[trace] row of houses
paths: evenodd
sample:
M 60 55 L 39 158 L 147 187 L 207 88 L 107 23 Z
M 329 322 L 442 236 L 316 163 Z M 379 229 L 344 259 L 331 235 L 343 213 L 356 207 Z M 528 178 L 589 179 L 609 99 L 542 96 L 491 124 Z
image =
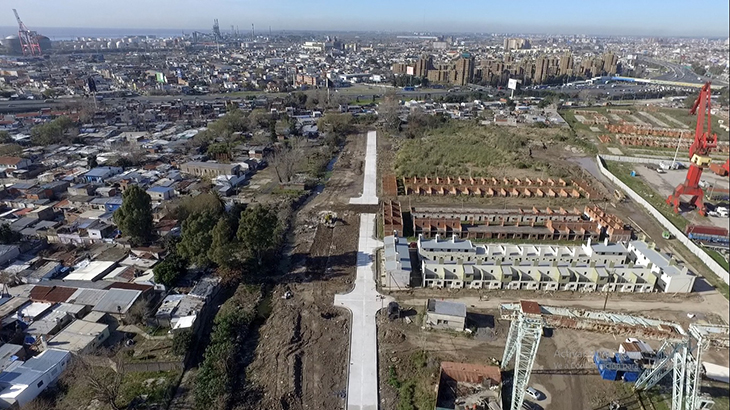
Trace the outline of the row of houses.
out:
M 426 241 L 421 235 L 416 242 L 410 244 L 403 238 L 391 236 L 385 238 L 382 259 L 381 283 L 387 288 L 402 289 L 410 286 L 485 289 L 492 290 L 503 289 L 524 290 L 602 292 L 672 292 L 687 293 L 692 291 L 696 277 L 685 267 L 679 266 L 671 256 L 660 253 L 653 245 L 642 241 L 592 243 L 590 239 L 585 244 L 577 246 L 525 245 L 492 244 L 475 246 L 470 240 L 461 240 L 455 237 L 444 240 L 438 237 Z

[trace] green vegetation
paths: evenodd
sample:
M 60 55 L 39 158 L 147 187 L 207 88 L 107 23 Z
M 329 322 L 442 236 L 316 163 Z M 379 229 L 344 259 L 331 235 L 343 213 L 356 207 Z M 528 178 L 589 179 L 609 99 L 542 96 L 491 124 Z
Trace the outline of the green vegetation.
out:
M 195 336 L 190 329 L 184 329 L 176 332 L 173 336 L 172 346 L 171 350 L 173 354 L 180 356 L 185 356 L 195 343 Z
M 422 351 L 418 351 L 413 353 L 398 371 L 393 365 L 388 370 L 389 373 L 387 382 L 389 386 L 397 390 L 398 396 L 397 410 L 431 410 L 435 406 L 436 396 L 433 386 L 438 376 L 438 367 L 434 364 L 429 364 L 428 354 Z
M 243 358 L 240 353 L 250 331 L 251 325 L 256 315 L 256 307 L 261 298 L 261 290 L 255 287 L 239 286 L 234 296 L 224 303 L 214 319 L 214 326 L 210 342 L 205 350 L 203 363 L 200 365 L 194 390 L 196 407 L 200 409 L 224 409 L 228 408 L 239 385 L 238 374 Z
M 459 121 L 450 121 L 439 127 L 429 131 L 419 138 L 408 139 L 404 141 L 396 156 L 395 170 L 399 176 L 500 176 L 494 170 L 509 167 L 513 167 L 525 169 L 533 167 L 547 167 L 548 163 L 536 161 L 530 157 L 530 144 L 534 141 L 543 142 L 547 144 L 565 145 L 577 140 L 564 130 L 525 128 L 515 130 L 496 126 L 481 126 L 473 122 Z
M 183 222 L 182 226 L 181 241 L 177 245 L 177 251 L 183 258 L 200 267 L 204 267 L 210 265 L 211 261 L 208 256 L 211 249 L 212 241 L 212 230 L 216 225 L 219 218 L 213 211 L 203 211 L 203 212 L 192 214 Z
M 20 233 L 13 231 L 8 223 L 3 223 L 0 227 L 0 244 L 11 244 L 20 241 L 21 237 Z
M 62 116 L 48 122 L 34 126 L 31 130 L 31 143 L 42 146 L 61 143 L 69 143 L 77 136 L 72 131 L 75 125 L 71 119 L 65 116 Z
M 129 373 L 124 376 L 120 389 L 118 403 L 122 404 L 121 408 L 127 408 L 135 399 L 143 401 L 150 408 L 156 405 L 165 408 L 169 403 L 173 396 L 180 377 L 180 371 L 167 371 L 163 372 L 145 372 Z
M 154 267 L 153 270 L 155 282 L 169 287 L 174 285 L 179 277 L 185 274 L 187 266 L 186 261 L 176 252 L 171 252 L 165 259 Z
M 276 210 L 260 205 L 245 209 L 241 214 L 239 226 L 236 235 L 244 250 L 261 266 L 264 258 L 266 254 L 276 248 L 280 242 L 281 232 Z
M 150 196 L 143 189 L 136 185 L 132 185 L 123 192 L 123 204 L 114 214 L 113 218 L 115 223 L 120 229 L 124 235 L 130 237 L 130 242 L 134 245 L 140 245 L 149 243 L 152 239 L 154 234 L 153 230 L 154 226 Z

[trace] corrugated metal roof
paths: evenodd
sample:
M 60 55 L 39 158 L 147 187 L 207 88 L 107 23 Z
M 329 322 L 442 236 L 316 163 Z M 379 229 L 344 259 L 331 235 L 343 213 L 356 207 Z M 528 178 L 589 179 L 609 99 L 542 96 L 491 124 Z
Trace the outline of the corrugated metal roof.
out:
M 443 374 L 458 382 L 462 382 L 478 384 L 483 383 L 484 379 L 490 379 L 493 385 L 497 384 L 501 384 L 501 372 L 499 367 L 495 366 L 487 366 L 468 363 L 442 362 L 441 367 L 442 374 Z
M 92 310 L 110 313 L 118 313 L 125 314 L 128 310 L 139 297 L 142 292 L 137 290 L 117 289 L 112 288 L 106 292 L 106 293 L 92 309 Z
M 86 305 L 91 306 L 95 306 L 102 298 L 106 294 L 107 290 L 91 289 L 78 289 L 72 294 L 66 302 L 74 304 Z
M 465 304 L 456 302 L 438 301 L 439 300 L 429 299 L 428 301 L 427 310 L 434 313 L 439 314 L 458 317 L 466 317 L 466 308 Z
M 68 287 L 46 286 L 35 286 L 30 292 L 30 297 L 32 300 L 58 303 L 67 301 L 78 289 Z

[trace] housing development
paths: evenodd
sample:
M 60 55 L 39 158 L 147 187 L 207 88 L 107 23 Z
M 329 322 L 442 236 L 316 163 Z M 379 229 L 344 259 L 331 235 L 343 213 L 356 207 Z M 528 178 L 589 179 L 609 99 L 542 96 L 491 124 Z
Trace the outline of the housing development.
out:
M 495 410 L 504 409 L 681 410 L 730 409 L 729 254 L 730 137 L 728 37 L 648 37 L 498 33 L 432 33 L 426 30 L 324 32 L 272 29 L 239 30 L 232 15 L 211 20 L 212 28 L 177 32 L 71 29 L 73 36 L 35 26 L 39 13 L 18 3 L 0 55 L 0 409 L 198 409 Z

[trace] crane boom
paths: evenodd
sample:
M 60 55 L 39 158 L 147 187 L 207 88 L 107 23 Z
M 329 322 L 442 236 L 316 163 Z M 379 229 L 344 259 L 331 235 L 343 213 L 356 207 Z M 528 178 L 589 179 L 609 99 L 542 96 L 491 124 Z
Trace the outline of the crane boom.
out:
M 38 34 L 30 30 L 23 23 L 16 9 L 13 9 L 18 25 L 18 37 L 20 42 L 21 50 L 24 56 L 41 56 L 42 52 L 36 36 Z

